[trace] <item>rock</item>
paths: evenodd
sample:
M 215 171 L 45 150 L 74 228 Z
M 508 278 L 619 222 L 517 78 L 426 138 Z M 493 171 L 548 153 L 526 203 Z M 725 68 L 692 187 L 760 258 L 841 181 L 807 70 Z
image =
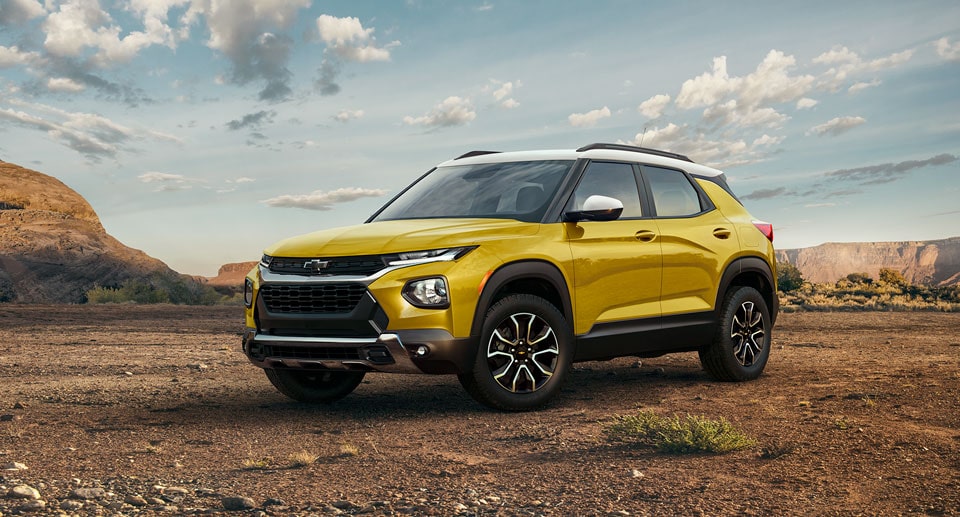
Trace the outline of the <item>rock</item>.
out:
M 105 498 L 106 494 L 105 490 L 101 488 L 78 488 L 71 491 L 70 497 L 74 499 L 88 500 Z
M 275 498 L 268 498 L 263 504 L 264 507 L 273 506 L 286 506 L 286 504 L 283 500 Z
M 198 371 L 203 371 L 209 369 L 208 365 L 201 363 L 197 363 L 195 364 L 189 364 L 188 363 L 187 368 Z
M 133 506 L 137 507 L 141 507 L 146 506 L 149 504 L 147 500 L 141 496 L 137 495 L 128 495 L 124 498 L 124 502 Z
M 152 498 L 147 499 L 148 503 L 155 505 L 161 505 L 159 506 L 165 505 L 166 502 L 159 498 L 154 497 L 150 497 Z
M 65 500 L 59 506 L 61 510 L 68 511 L 77 511 L 83 508 L 84 504 L 82 502 L 74 500 Z
M 20 512 L 30 512 L 41 511 L 46 508 L 46 502 L 41 500 L 31 500 L 17 507 L 16 510 Z
M 245 497 L 224 497 L 221 501 L 224 508 L 229 511 L 241 511 L 256 508 L 256 504 L 252 499 Z
M 21 402 L 17 402 L 13 405 L 13 409 L 25 409 L 27 406 Z
M 11 462 L 3 465 L 3 470 L 11 471 L 28 470 L 27 466 L 21 463 L 17 462 Z
M 465 511 L 469 509 L 469 507 L 461 503 L 458 503 L 454 505 L 454 510 L 455 510 L 459 512 Z
M 0 422 L 7 422 L 12 421 L 16 419 L 19 419 L 19 416 L 11 414 L 2 414 L 4 415 L 0 415 Z
M 349 501 L 343 500 L 331 502 L 331 506 L 338 509 L 343 510 L 358 508 L 358 506 L 353 503 Z
M 161 489 L 164 495 L 177 496 L 184 496 L 192 494 L 189 489 L 181 487 L 169 487 Z
M 40 493 L 34 488 L 27 485 L 18 485 L 10 489 L 7 494 L 8 498 L 40 500 Z
M 167 513 L 175 513 L 179 512 L 179 506 L 169 505 L 158 506 L 157 511 Z
M 632 469 L 634 470 L 631 470 L 631 477 L 634 478 L 642 479 L 644 476 L 643 472 L 640 471 L 636 469 Z

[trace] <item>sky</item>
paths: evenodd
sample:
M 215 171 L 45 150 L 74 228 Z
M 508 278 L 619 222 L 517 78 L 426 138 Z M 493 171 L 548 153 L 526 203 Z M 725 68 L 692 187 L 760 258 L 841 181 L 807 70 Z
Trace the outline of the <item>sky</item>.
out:
M 431 166 L 471 150 L 571 149 L 593 142 L 619 142 L 674 151 L 725 171 L 732 187 L 755 217 L 774 223 L 777 248 L 807 247 L 826 242 L 925 240 L 960 236 L 960 2 L 569 1 L 71 0 L 0 0 L 0 159 L 54 176 L 87 198 L 114 237 L 161 260 L 182 273 L 213 276 L 222 263 L 257 260 L 265 247 L 285 237 L 360 222 Z

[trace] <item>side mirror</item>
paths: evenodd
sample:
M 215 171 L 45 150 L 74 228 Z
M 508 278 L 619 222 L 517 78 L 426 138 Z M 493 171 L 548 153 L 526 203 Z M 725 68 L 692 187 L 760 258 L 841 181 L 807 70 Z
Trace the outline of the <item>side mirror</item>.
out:
M 585 201 L 583 205 L 583 209 L 579 211 L 564 212 L 564 221 L 571 222 L 582 221 L 609 221 L 618 219 L 622 213 L 623 209 L 623 204 L 619 199 L 598 195 L 591 195 Z

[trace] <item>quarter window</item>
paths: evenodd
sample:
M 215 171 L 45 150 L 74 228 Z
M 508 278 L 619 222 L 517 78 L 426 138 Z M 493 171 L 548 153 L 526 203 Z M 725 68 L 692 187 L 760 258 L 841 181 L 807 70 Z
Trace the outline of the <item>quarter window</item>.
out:
M 697 214 L 703 210 L 700 201 L 697 191 L 683 173 L 677 170 L 643 166 L 643 173 L 650 187 L 656 211 L 657 217 L 679 217 Z

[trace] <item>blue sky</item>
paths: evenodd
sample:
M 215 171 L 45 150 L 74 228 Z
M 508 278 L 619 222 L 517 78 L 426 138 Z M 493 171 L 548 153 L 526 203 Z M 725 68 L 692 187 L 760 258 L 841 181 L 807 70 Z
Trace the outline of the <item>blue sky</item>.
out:
M 112 235 L 188 274 L 214 275 L 219 264 L 257 259 L 265 246 L 287 236 L 361 221 L 430 166 L 473 149 L 515 150 L 572 148 L 598 141 L 636 143 L 671 150 L 726 171 L 732 186 L 755 216 L 774 223 L 778 248 L 805 247 L 825 242 L 934 239 L 960 235 L 960 2 L 498 2 L 247 0 L 0 0 L 0 158 L 57 177 L 89 200 Z

